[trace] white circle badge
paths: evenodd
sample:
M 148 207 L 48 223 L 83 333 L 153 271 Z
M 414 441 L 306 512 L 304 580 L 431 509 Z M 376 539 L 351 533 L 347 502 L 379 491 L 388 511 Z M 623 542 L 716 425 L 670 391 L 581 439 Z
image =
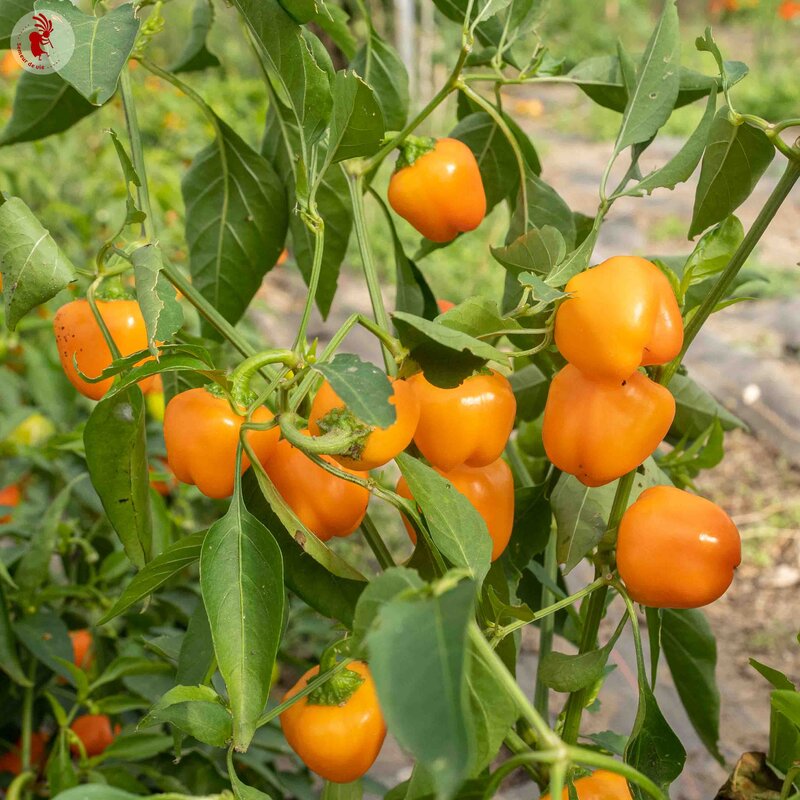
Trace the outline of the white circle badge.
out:
M 75 47 L 75 37 L 72 27 L 60 13 L 46 10 L 26 14 L 14 26 L 11 37 L 11 50 L 15 58 L 22 68 L 29 72 L 37 74 L 51 74 L 67 63 L 73 55 Z

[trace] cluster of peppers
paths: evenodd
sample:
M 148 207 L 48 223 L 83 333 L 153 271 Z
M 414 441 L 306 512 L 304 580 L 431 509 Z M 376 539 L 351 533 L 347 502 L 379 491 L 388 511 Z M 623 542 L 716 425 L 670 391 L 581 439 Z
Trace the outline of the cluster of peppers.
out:
M 555 344 L 567 363 L 552 379 L 542 423 L 543 446 L 551 463 L 591 488 L 604 485 L 639 467 L 663 441 L 674 419 L 675 401 L 668 389 L 649 378 L 641 368 L 666 364 L 679 356 L 684 341 L 681 313 L 668 279 L 653 263 L 638 257 L 615 257 L 570 279 L 555 318 Z M 483 370 L 449 390 L 432 385 L 421 373 L 391 381 L 396 421 L 386 428 L 368 428 L 357 448 L 320 458 L 359 478 L 384 465 L 413 443 L 429 463 L 473 504 L 484 519 L 493 542 L 492 561 L 500 557 L 511 537 L 514 513 L 513 473 L 501 457 L 514 425 L 517 404 L 509 381 L 497 371 Z M 724 594 L 741 559 L 737 528 L 723 510 L 709 501 L 671 486 L 646 489 L 624 514 L 618 532 L 615 563 L 632 599 L 652 607 L 686 608 L 704 605 Z M 387 730 L 367 666 L 356 661 L 286 709 L 279 717 L 288 742 L 312 771 L 333 782 L 352 782 L 367 771 L 380 751 Z M 388 190 L 392 208 L 432 242 L 445 242 L 478 226 L 486 213 L 485 196 L 476 160 L 467 146 L 454 139 L 429 140 L 409 136 Z M 269 409 L 260 406 L 249 419 L 263 428 L 245 431 L 249 452 L 259 460 L 275 487 L 303 524 L 323 541 L 351 535 L 363 522 L 370 496 L 364 483 L 349 481 L 326 470 L 281 434 Z M 213 387 L 191 389 L 173 397 L 165 410 L 164 431 L 169 467 L 180 482 L 194 485 L 209 498 L 227 498 L 233 493 L 240 433 L 246 419 L 222 391 Z M 111 362 L 88 301 L 77 300 L 61 308 L 54 321 L 59 353 L 67 378 L 85 396 L 98 400 L 109 390 L 112 380 L 88 383 L 80 375 L 99 375 Z M 147 339 L 144 322 L 136 301 L 97 302 L 97 308 L 122 356 L 145 350 Z M 319 437 L 335 428 L 347 408 L 327 381 L 314 396 L 304 436 Z M 600 771 L 574 783 L 588 798 L 597 792 L 628 796 L 622 777 Z M 315 666 L 284 697 L 289 700 L 320 672 Z M 395 487 L 398 495 L 413 499 L 403 477 Z M 139 385 L 146 393 L 154 378 L 145 378 Z M 241 457 L 241 471 L 251 466 L 247 456 Z M 413 541 L 416 535 L 408 520 L 403 520 Z
M 557 309 L 555 320 L 555 343 L 568 363 L 552 379 L 544 414 L 541 438 L 551 463 L 591 487 L 602 486 L 639 467 L 658 447 L 670 429 L 675 415 L 675 400 L 667 388 L 649 378 L 640 368 L 666 364 L 679 356 L 683 345 L 683 327 L 680 309 L 668 279 L 651 261 L 631 256 L 614 257 L 572 278 L 565 287 L 569 297 Z M 694 608 L 713 602 L 726 591 L 741 560 L 741 542 L 735 524 L 723 510 L 710 501 L 669 485 L 647 488 L 624 514 L 618 529 L 616 548 L 617 567 L 632 599 L 649 607 Z

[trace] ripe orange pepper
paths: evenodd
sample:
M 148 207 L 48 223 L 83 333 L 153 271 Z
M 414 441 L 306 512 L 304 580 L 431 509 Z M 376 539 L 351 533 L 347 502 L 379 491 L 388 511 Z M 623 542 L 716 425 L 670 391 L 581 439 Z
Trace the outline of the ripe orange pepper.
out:
M 370 470 L 384 465 L 409 445 L 416 429 L 420 412 L 418 399 L 412 387 L 405 380 L 392 380 L 393 392 L 389 402 L 396 408 L 396 421 L 385 429 L 375 428 L 369 434 L 360 453 L 356 456 L 334 455 L 335 460 L 347 468 L 359 470 Z M 332 410 L 345 410 L 345 405 L 326 380 L 315 396 L 309 416 L 309 429 L 314 436 L 321 435 L 328 427 L 324 419 Z M 335 427 L 335 420 L 329 420 Z
M 118 723 L 113 729 L 109 717 L 105 715 L 94 715 L 90 714 L 77 717 L 70 727 L 83 744 L 87 756 L 91 757 L 99 755 L 107 749 L 122 728 Z M 74 756 L 80 756 L 80 748 L 75 744 L 71 744 L 71 750 Z
M 86 629 L 69 630 L 69 634 L 72 644 L 74 661 L 75 665 L 82 669 L 86 670 L 90 668 L 94 660 L 92 651 L 93 639 L 91 632 Z
M 639 367 L 666 363 L 679 355 L 683 342 L 683 328 L 680 310 L 669 280 L 652 262 L 634 256 L 617 256 L 573 277 L 566 285 L 566 291 L 572 296 L 559 305 L 555 320 L 555 342 L 563 357 L 589 376 L 599 379 L 624 380 Z
M 18 484 L 12 484 L 0 489 L 0 506 L 10 507 L 14 508 L 18 506 L 22 500 L 22 496 L 20 488 Z M 7 514 L 0 517 L 0 524 L 4 524 L 10 521 L 11 515 Z
M 451 309 L 455 307 L 455 305 L 452 301 L 444 299 L 437 299 L 437 305 L 440 313 L 445 313 Z
M 625 513 L 619 526 L 617 546 L 617 563 L 620 574 L 632 599 L 644 605 L 659 608 L 694 608 L 706 605 L 720 598 L 731 584 L 735 570 L 741 562 L 741 540 L 734 522 L 721 508 L 709 500 L 671 486 L 656 486 L 643 492 Z
M 620 774 L 605 770 L 597 770 L 593 774 L 574 781 L 574 787 L 579 800 L 631 800 L 631 794 L 626 779 Z M 569 788 L 565 786 L 561 796 L 563 800 L 569 800 Z M 542 795 L 541 800 L 550 800 L 550 793 Z
M 329 473 L 284 439 L 280 439 L 270 458 L 262 462 L 270 478 L 278 491 L 304 525 L 322 541 L 327 541 L 334 537 L 345 537 L 353 533 L 360 525 L 366 513 L 370 495 L 366 488 Z M 341 468 L 346 471 L 363 478 L 369 477 L 367 472 Z M 322 459 L 335 464 L 332 457 L 323 454 Z
M 368 771 L 380 752 L 386 733 L 386 726 L 378 701 L 376 689 L 366 664 L 357 660 L 329 681 L 328 685 L 347 672 L 356 673 L 364 680 L 344 702 L 336 703 L 336 697 L 330 697 L 331 704 L 316 704 L 314 694 L 301 698 L 280 715 L 280 723 L 287 742 L 309 769 L 329 781 L 337 783 L 349 783 L 358 779 Z M 283 697 L 284 702 L 299 692 L 319 671 L 319 667 L 313 667 Z
M 442 243 L 451 241 L 459 233 L 473 230 L 480 224 L 486 214 L 486 197 L 477 161 L 468 146 L 456 139 L 423 140 L 416 137 L 408 137 L 409 146 L 398 161 L 398 167 L 391 178 L 388 190 L 388 199 L 395 212 L 405 219 L 422 235 L 434 242 Z M 414 158 L 411 148 L 426 151 Z
M 0 774 L 5 773 L 10 773 L 16 776 L 22 772 L 22 762 L 21 758 L 22 740 L 17 741 L 15 749 L 0 755 Z M 30 750 L 30 759 L 31 765 L 37 768 L 41 766 L 49 736 L 43 732 L 33 732 L 31 735 Z
M 784 20 L 789 21 L 800 15 L 800 2 L 797 0 L 783 0 L 778 11 L 780 17 Z
M 675 414 L 675 401 L 670 392 L 637 371 L 624 380 L 615 383 L 594 381 L 569 363 L 553 378 L 545 407 L 542 434 L 544 447 L 550 461 L 561 470 L 575 476 L 587 486 L 596 487 L 610 482 L 639 466 L 656 448 L 669 430 Z
M 511 536 L 514 519 L 514 485 L 512 472 L 504 460 L 500 458 L 488 466 L 480 467 L 458 466 L 449 471 L 436 470 L 468 499 L 485 521 L 493 543 L 491 561 L 496 560 L 506 548 Z M 396 486 L 396 493 L 408 499 L 413 499 L 405 478 L 401 477 Z M 416 544 L 416 532 L 403 515 L 405 527 L 412 541 Z
M 165 411 L 164 432 L 168 463 L 178 480 L 184 483 L 196 485 L 204 495 L 217 499 L 229 497 L 234 490 L 236 456 L 240 429 L 245 419 L 232 409 L 227 399 L 204 388 L 194 388 L 176 395 L 171 399 Z M 268 431 L 248 431 L 247 439 L 260 461 L 266 460 L 277 445 L 279 432 L 276 426 Z M 274 416 L 266 407 L 261 407 L 253 414 L 252 421 L 259 423 L 269 422 Z M 242 473 L 251 465 L 246 453 L 242 456 Z
M 413 386 L 420 403 L 420 418 L 414 438 L 415 443 L 424 456 L 434 467 L 448 471 L 461 464 L 476 467 L 488 465 L 497 460 L 503 452 L 512 429 L 516 412 L 516 401 L 509 381 L 499 373 L 494 371 L 489 374 L 478 374 L 468 378 L 457 387 L 449 389 L 439 388 L 428 382 L 420 372 L 407 381 Z
M 89 383 L 81 378 L 73 363 L 74 356 L 81 372 L 91 378 L 98 377 L 112 362 L 111 352 L 93 315 L 88 301 L 81 299 L 66 304 L 59 309 L 53 321 L 60 360 L 66 376 L 78 392 L 93 400 L 99 400 L 106 394 L 113 382 L 111 378 L 95 383 Z M 111 301 L 97 301 L 97 308 L 122 356 L 127 356 L 147 348 L 148 340 L 145 324 L 138 303 L 133 300 L 115 300 Z M 139 385 L 143 392 L 147 392 L 155 378 L 151 376 L 140 381 Z

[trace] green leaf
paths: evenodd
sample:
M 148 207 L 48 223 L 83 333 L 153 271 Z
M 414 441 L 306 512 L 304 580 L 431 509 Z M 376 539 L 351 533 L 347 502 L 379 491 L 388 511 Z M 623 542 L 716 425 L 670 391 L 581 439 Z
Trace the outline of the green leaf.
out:
M 415 262 L 406 255 L 391 216 L 387 214 L 387 221 L 390 226 L 393 241 L 396 271 L 396 288 L 395 311 L 405 312 L 431 320 L 439 315 L 438 303 L 424 275 Z
M 19 561 L 13 576 L 21 594 L 21 606 L 34 604 L 36 591 L 44 584 L 49 575 L 50 563 L 56 547 L 60 523 L 71 497 L 72 491 L 76 483 L 84 478 L 83 473 L 66 485 L 50 502 L 32 536 L 32 540 L 28 550 Z
M 370 669 L 376 685 L 381 707 L 389 729 L 404 749 L 432 775 L 439 798 L 452 798 L 469 771 L 472 757 L 467 725 L 469 711 L 466 680 L 467 672 L 467 629 L 473 614 L 475 584 L 469 580 L 447 591 L 439 590 L 430 596 L 400 597 L 380 609 L 376 625 L 367 638 L 370 656 Z
M 72 787 L 58 794 L 53 800 L 139 800 L 140 795 L 131 794 L 103 783 L 96 783 Z
M 270 79 L 282 104 L 289 109 L 297 126 L 303 130 L 307 146 L 319 140 L 325 131 L 333 107 L 330 82 L 328 74 L 309 45 L 300 28 L 275 0 L 234 0 L 234 4 L 242 14 L 251 30 L 269 67 Z
M 670 784 L 681 774 L 686 758 L 685 749 L 665 719 L 648 684 L 639 682 L 639 705 L 631 734 L 625 749 L 624 761 L 649 777 L 666 793 Z M 631 789 L 634 800 L 644 800 L 648 795 L 638 786 L 631 784 Z
M 628 98 L 616 144 L 617 153 L 628 146 L 649 141 L 667 120 L 671 114 L 677 100 L 680 83 L 680 43 L 678 14 L 675 0 L 665 0 L 663 11 L 637 69 L 635 88 Z
M 616 490 L 617 481 L 597 488 L 586 487 L 571 475 L 562 473 L 550 498 L 557 528 L 557 561 L 564 566 L 564 573 L 568 574 L 599 542 L 605 532 L 609 514 Z M 629 502 L 633 502 L 644 489 L 655 485 L 671 483 L 666 475 L 660 471 L 651 457 L 644 464 L 645 474 L 637 472 Z
M 737 209 L 749 196 L 775 155 L 775 149 L 764 131 L 744 123 L 734 124 L 730 121 L 730 109 L 725 105 L 717 113 L 711 126 L 703 159 L 700 176 L 696 191 L 693 214 L 688 236 L 693 237 L 722 220 Z
M 800 729 L 800 695 L 797 691 L 779 690 L 771 692 L 771 703 L 773 708 L 782 714 Z
M 183 50 L 174 63 L 169 68 L 169 72 L 176 73 L 204 70 L 203 69 L 220 66 L 220 60 L 207 48 L 207 38 L 214 23 L 214 9 L 210 0 L 196 0 L 192 17 L 192 24 Z
M 334 103 L 329 135 L 327 158 L 331 163 L 353 158 L 370 156 L 378 150 L 385 132 L 382 111 L 373 91 L 355 72 L 339 71 L 335 77 L 332 89 Z
M 320 279 L 315 301 L 323 318 L 327 318 L 336 290 L 341 265 L 346 255 L 353 223 L 352 207 L 349 196 L 346 177 L 339 165 L 333 165 L 325 172 L 317 191 L 316 200 L 318 212 L 326 222 Z M 290 214 L 289 223 L 293 245 L 292 253 L 307 285 L 310 283 L 314 256 L 315 238 L 298 214 Z
M 6 326 L 13 331 L 18 323 L 28 312 L 52 298 L 75 278 L 75 268 L 59 248 L 55 241 L 23 201 L 15 197 L 10 197 L 0 205 L 0 274 L 3 280 L 3 295 L 5 306 Z
M 779 690 L 796 691 L 794 683 L 782 672 L 766 665 L 751 657 L 749 660 L 750 665 L 760 673 L 763 677 L 767 679 L 774 688 Z
M 723 271 L 743 240 L 744 236 L 744 227 L 738 218 L 732 215 L 705 233 L 700 239 L 685 264 L 682 276 L 682 284 L 687 285 L 695 284 L 714 276 Z
M 542 371 L 534 364 L 528 364 L 511 374 L 509 378 L 517 403 L 517 418 L 525 420 L 533 420 L 540 416 L 544 409 L 549 387 L 549 381 Z
M 64 797 L 67 790 L 77 786 L 78 780 L 75 768 L 73 764 L 66 732 L 62 730 L 57 736 L 55 744 L 50 753 L 47 764 L 46 772 L 49 789 L 53 797 Z M 109 800 L 114 800 L 113 794 Z
M 13 625 L 13 630 L 16 637 L 37 659 L 69 682 L 74 683 L 73 677 L 62 662 L 73 663 L 73 650 L 66 626 L 62 620 L 53 612 L 45 608 L 41 608 L 33 614 L 18 618 Z
M 538 676 L 542 683 L 558 692 L 574 692 L 596 684 L 603 677 L 609 654 L 605 647 L 577 655 L 569 655 L 554 651 L 550 652 L 543 658 L 538 672 Z
M 98 107 L 114 96 L 121 71 L 125 68 L 139 30 L 140 20 L 136 15 L 132 4 L 122 4 L 100 17 L 85 14 L 75 7 L 70 0 L 36 0 L 35 7 L 37 11 L 50 11 L 59 13 L 67 20 L 75 36 L 75 49 L 72 57 L 58 68 L 57 73 L 90 102 Z
M 162 273 L 163 263 L 160 246 L 149 244 L 136 249 L 132 254 L 137 298 L 146 326 L 148 337 L 148 345 L 154 356 L 158 355 L 158 342 L 164 342 L 172 338 L 181 327 L 184 320 L 182 307 L 177 299 L 174 287 L 169 282 Z
M 402 452 L 396 459 L 416 504 L 421 510 L 435 546 L 450 563 L 456 566 L 469 568 L 479 584 L 488 572 L 492 546 L 486 523 L 466 497 L 459 492 L 444 478 L 432 468 Z
M 282 553 L 269 530 L 247 511 L 238 490 L 225 516 L 211 527 L 203 544 L 200 561 L 200 586 L 209 621 L 218 666 L 226 685 L 233 717 L 233 743 L 238 750 L 246 750 L 256 730 L 256 724 L 269 696 L 269 676 L 272 671 L 282 630 L 284 601 Z
M 515 196 L 519 187 L 519 171 L 514 152 L 505 136 L 488 113 L 481 111 L 462 118 L 449 136 L 465 143 L 474 154 L 480 170 L 487 201 L 487 212 L 504 199 Z
M 25 675 L 19 661 L 15 643 L 15 638 L 10 619 L 2 583 L 0 581 L 0 667 L 12 681 L 21 686 L 31 686 L 30 681 Z
M 512 331 L 521 328 L 518 322 L 510 318 L 503 317 L 495 301 L 481 296 L 476 296 L 468 298 L 439 316 L 437 321 L 445 326 L 476 337 L 499 331 Z
M 710 93 L 704 115 L 693 132 L 680 149 L 667 163 L 646 176 L 630 189 L 626 190 L 625 194 L 639 194 L 644 193 L 651 194 L 657 188 L 673 189 L 680 183 L 687 181 L 694 172 L 700 162 L 713 121 L 716 104 L 716 93 Z
M 552 305 L 558 301 L 568 297 L 568 294 L 550 285 L 534 274 L 521 274 L 519 278 L 520 284 L 531 289 L 531 299 L 539 303 L 547 305 Z
M 546 276 L 550 274 L 566 255 L 567 246 L 563 236 L 557 228 L 549 226 L 533 227 L 506 246 L 490 248 L 494 258 L 512 274 L 516 277 L 525 272 L 531 272 Z
M 299 529 L 294 537 L 266 500 L 259 483 L 259 477 L 251 470 L 243 477 L 243 490 L 247 506 L 274 534 L 282 553 L 286 586 L 307 604 L 326 617 L 337 619 L 348 628 L 352 627 L 357 600 L 367 584 L 357 571 L 351 568 L 315 537 L 306 537 Z M 318 545 L 319 551 L 311 548 Z
M 213 643 L 207 614 L 204 605 L 200 601 L 190 617 L 186 632 L 183 637 L 179 653 L 176 675 L 177 684 L 190 685 L 199 685 L 204 681 L 214 661 Z
M 118 535 L 129 558 L 136 567 L 143 568 L 149 557 L 152 540 L 152 519 L 149 495 L 149 480 L 146 437 L 146 417 L 143 395 L 137 386 L 103 400 L 96 405 L 85 426 L 83 437 L 87 465 L 92 483 L 100 498 L 110 523 Z
M 6 50 L 11 48 L 10 37 L 14 27 L 20 18 L 33 10 L 33 0 L 0 0 L 0 50 Z
M 11 117 L 0 135 L 0 146 L 38 140 L 66 130 L 83 118 L 95 111 L 97 107 L 91 104 L 56 73 L 41 75 L 27 72 L 23 72 L 18 81 L 15 94 Z
M 720 764 L 724 764 L 724 759 L 719 749 L 719 732 L 720 698 L 715 676 L 717 656 L 715 637 L 707 620 L 701 609 L 663 609 L 661 638 L 663 650 L 679 695 L 689 718 L 699 737 L 710 753 Z
M 484 655 L 470 644 L 469 649 L 466 680 L 468 693 L 471 737 L 473 741 L 473 760 L 471 774 L 478 775 L 494 760 L 509 730 L 516 721 L 518 714 L 516 705 L 499 682 L 492 664 L 486 663 Z
M 675 399 L 676 405 L 676 412 L 670 433 L 678 438 L 686 437 L 693 439 L 701 435 L 718 418 L 723 430 L 746 429 L 744 423 L 729 411 L 689 376 L 676 373 L 670 381 L 669 388 Z
M 577 247 L 556 265 L 548 275 L 546 279 L 547 284 L 551 286 L 563 286 L 574 276 L 588 268 L 599 233 L 599 226 L 595 225 Z
M 321 794 L 321 800 L 362 800 L 363 794 L 363 784 L 361 778 L 353 782 L 345 784 L 337 783 L 326 781 Z
M 89 691 L 93 692 L 100 687 L 125 677 L 135 675 L 172 674 L 173 669 L 170 665 L 162 661 L 156 661 L 135 656 L 120 656 L 112 661 L 104 670 L 100 676 L 91 684 Z
M 372 89 L 382 110 L 385 124 L 388 130 L 402 130 L 407 120 L 409 104 L 409 84 L 407 71 L 395 49 L 382 39 L 373 28 L 369 32 L 369 41 L 356 53 L 351 62 L 350 67 L 357 72 Z
M 488 361 L 506 362 L 507 356 L 489 344 L 441 324 L 404 312 L 396 311 L 392 316 L 401 342 L 409 351 L 411 357 L 422 369 L 428 381 L 443 388 L 451 388 L 458 385 Z
M 159 734 L 130 734 L 118 736 L 102 754 L 90 759 L 90 764 L 95 765 L 111 760 L 128 761 L 134 762 L 147 760 L 170 749 L 173 745 L 173 737 Z M 107 795 L 102 798 L 106 800 Z
M 391 601 L 400 594 L 416 592 L 423 588 L 424 584 L 416 571 L 403 567 L 391 567 L 370 582 L 360 596 L 356 607 L 353 625 L 353 637 L 359 643 L 363 642 L 384 605 Z
M 613 55 L 590 57 L 576 65 L 567 75 L 579 88 L 597 104 L 618 112 L 624 112 L 628 98 L 622 77 L 622 73 L 618 57 Z M 679 108 L 720 90 L 719 81 L 715 76 L 709 76 L 684 67 L 679 67 L 679 91 L 674 108 Z M 733 84 L 737 82 L 747 74 L 747 66 L 739 62 L 725 62 Z
M 188 686 L 178 685 L 165 694 L 147 713 L 138 724 L 138 730 L 167 723 L 200 741 L 215 747 L 226 747 L 232 736 L 232 721 L 230 713 L 217 693 L 209 686 Z
M 186 207 L 186 237 L 190 254 L 190 269 L 195 287 L 231 323 L 238 322 L 261 284 L 264 276 L 275 265 L 284 245 L 288 223 L 288 211 L 284 186 L 271 164 L 251 148 L 225 123 L 218 119 L 218 138 L 196 156 L 182 182 L 182 191 Z
M 389 403 L 392 393 L 392 387 L 385 373 L 373 364 L 362 361 L 356 354 L 342 353 L 335 356 L 332 361 L 318 364 L 313 368 L 326 378 L 335 392 L 355 417 L 368 425 L 386 429 L 397 420 L 395 406 Z
M 539 229 L 549 226 L 558 230 L 565 242 L 567 250 L 573 249 L 576 237 L 576 228 L 573 214 L 569 207 L 557 192 L 534 173 L 529 170 L 526 182 L 529 226 L 535 224 Z M 524 228 L 524 212 L 520 190 L 517 200 L 506 240 L 507 245 L 513 242 L 526 232 Z
M 327 33 L 348 59 L 354 59 L 359 42 L 348 27 L 350 16 L 346 10 L 339 6 L 324 2 L 319 9 L 314 21 L 321 29 Z

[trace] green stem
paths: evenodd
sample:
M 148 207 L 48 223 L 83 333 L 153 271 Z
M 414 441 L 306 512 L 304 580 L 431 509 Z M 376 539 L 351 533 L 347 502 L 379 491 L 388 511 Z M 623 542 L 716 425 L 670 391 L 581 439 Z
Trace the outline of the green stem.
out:
M 794 782 L 800 775 L 800 762 L 795 762 L 795 764 L 787 770 L 780 794 L 780 800 L 788 800 L 792 792 Z
M 800 177 L 800 161 L 789 161 L 783 174 L 728 264 L 685 327 L 683 348 L 680 353 L 665 369 L 661 378 L 661 384 L 667 386 L 679 367 L 688 349 L 704 323 L 716 308 L 719 302 L 725 298 L 734 280 L 792 189 Z
M 296 425 L 300 418 L 296 415 L 291 413 L 282 413 L 280 417 L 280 427 L 283 437 L 295 447 L 308 454 L 323 455 L 331 455 L 340 454 L 364 438 L 363 433 L 356 433 L 345 431 L 333 430 L 320 436 L 312 436 L 301 432 Z
M 145 166 L 143 145 L 138 121 L 129 68 L 124 68 L 120 75 L 120 87 L 126 121 L 131 147 L 132 162 L 139 178 L 138 194 L 139 206 L 145 214 L 145 218 L 142 223 L 142 232 L 145 239 L 150 242 L 155 241 L 155 234 L 153 217 Z
M 24 689 L 23 698 L 21 736 L 21 762 L 23 770 L 27 770 L 31 765 L 31 745 L 33 730 L 33 708 L 34 698 L 36 665 L 36 661 L 32 660 L 28 675 L 30 685 Z
M 36 775 L 31 771 L 24 771 L 14 778 L 7 791 L 6 800 L 20 800 L 28 794 L 28 787 L 35 781 Z
M 367 513 L 361 525 L 361 529 L 368 544 L 380 566 L 383 570 L 396 566 L 391 553 L 382 538 L 374 522 Z
M 629 781 L 636 784 L 657 800 L 669 800 L 666 796 L 653 781 L 630 765 L 592 750 L 570 746 L 567 750 L 570 760 L 578 764 L 602 769 L 615 772 L 622 775 Z
M 387 155 L 399 145 L 407 135 L 413 132 L 447 97 L 454 90 L 461 76 L 461 71 L 468 56 L 471 48 L 464 46 L 461 50 L 455 66 L 447 80 L 441 89 L 429 102 L 400 132 L 387 142 L 372 156 L 360 164 L 359 173 L 363 175 L 368 173 L 380 165 Z
M 309 694 L 345 669 L 353 662 L 354 658 L 345 658 L 325 673 L 319 675 L 307 683 L 307 685 L 288 700 L 280 704 L 271 710 L 264 713 L 257 721 L 256 727 L 262 727 L 277 717 L 299 700 Z
M 579 650 L 579 654 L 583 654 L 595 648 L 600 624 L 602 620 L 608 589 L 607 585 L 592 594 L 587 602 L 586 616 L 583 624 Z M 565 707 L 565 716 L 562 737 L 567 744 L 574 744 L 577 740 L 580 730 L 582 712 L 587 700 L 589 690 L 583 689 L 570 694 Z
M 231 386 L 231 395 L 236 403 L 245 406 L 249 404 L 246 400 L 250 390 L 250 383 L 255 374 L 264 367 L 271 364 L 280 363 L 292 369 L 296 368 L 299 361 L 293 350 L 269 350 L 249 357 L 240 363 L 230 376 Z
M 496 638 L 504 639 L 509 634 L 533 623 L 551 616 L 563 608 L 568 608 L 579 600 L 604 587 L 608 587 L 608 579 L 604 576 L 594 580 L 589 584 L 576 592 L 534 613 L 532 618 L 528 620 L 518 620 L 502 627 L 498 632 Z
M 309 229 L 313 234 L 315 240 L 313 261 L 306 299 L 297 334 L 293 347 L 294 351 L 299 353 L 305 343 L 306 333 L 319 285 L 324 251 L 324 221 L 315 213 L 306 224 Z
M 536 709 L 544 718 L 549 720 L 549 703 L 550 695 L 548 686 L 542 682 L 541 677 L 542 664 L 552 651 L 555 622 L 555 616 L 551 614 L 543 618 L 540 628 L 540 634 L 537 669 L 534 693 L 534 705 Z M 557 540 L 554 532 L 550 537 L 544 554 L 544 569 L 553 583 L 557 581 L 558 563 L 556 552 Z M 542 606 L 550 606 L 555 599 L 548 587 L 545 584 L 542 588 Z
M 532 705 L 501 659 L 489 644 L 474 621 L 469 627 L 469 639 L 482 658 L 489 666 L 492 672 L 509 696 L 516 703 L 519 714 L 532 726 L 538 737 L 539 747 L 562 750 L 563 745 L 560 739 L 550 728 L 545 720 Z
M 527 199 L 527 171 L 524 158 L 519 143 L 500 112 L 488 101 L 470 87 L 463 81 L 459 81 L 456 86 L 461 92 L 486 111 L 506 138 L 514 154 L 519 172 L 521 196 L 523 212 L 523 232 L 527 232 L 529 225 L 529 211 Z
M 552 763 L 558 759 L 558 752 L 545 750 L 536 752 L 530 751 L 514 755 L 500 765 L 491 776 L 486 785 L 483 795 L 484 800 L 490 800 L 496 793 L 507 776 L 520 767 L 537 763 Z
M 367 229 L 363 198 L 363 176 L 356 177 L 348 175 L 348 185 L 353 207 L 355 228 L 365 277 L 375 320 L 378 326 L 387 333 L 390 329 L 390 322 L 384 304 Z M 396 366 L 385 348 L 383 352 L 387 372 L 394 374 Z
M 98 276 L 87 289 L 86 298 L 91 311 L 99 327 L 111 354 L 112 360 L 116 360 L 121 358 L 121 354 L 97 306 L 95 296 L 97 289 L 103 280 L 103 276 Z

